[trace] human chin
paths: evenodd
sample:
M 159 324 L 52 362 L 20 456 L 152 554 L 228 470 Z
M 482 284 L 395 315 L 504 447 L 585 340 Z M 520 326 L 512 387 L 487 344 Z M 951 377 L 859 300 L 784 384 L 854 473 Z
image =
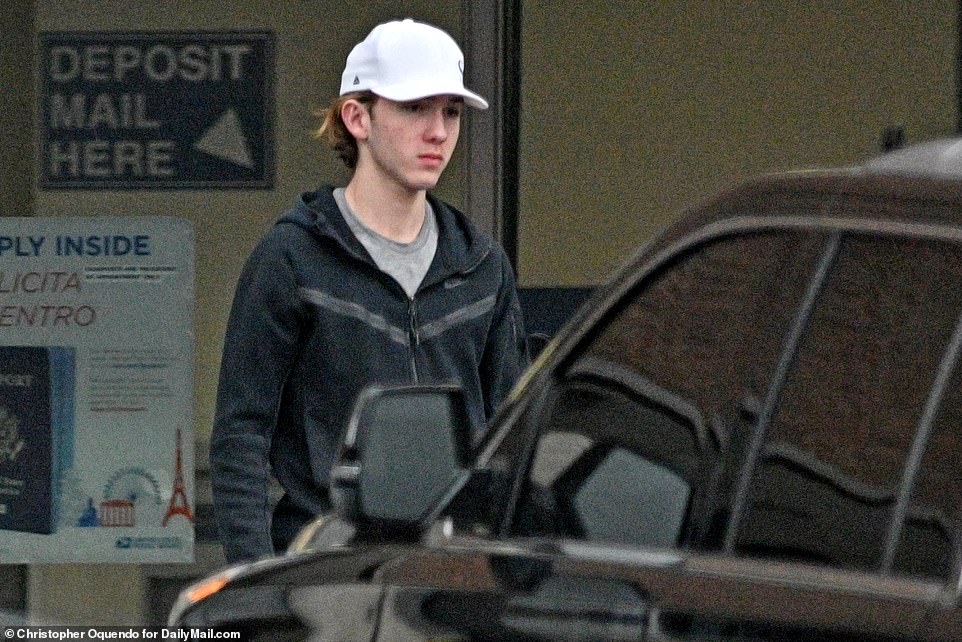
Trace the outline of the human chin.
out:
M 434 189 L 439 181 L 439 177 L 435 176 L 436 177 L 425 177 L 417 179 L 408 180 L 409 187 L 413 190 L 425 190 L 425 191 Z
M 439 181 L 442 172 L 440 168 L 438 169 L 423 169 L 409 173 L 407 182 L 418 189 L 422 189 L 426 190 L 433 189 Z

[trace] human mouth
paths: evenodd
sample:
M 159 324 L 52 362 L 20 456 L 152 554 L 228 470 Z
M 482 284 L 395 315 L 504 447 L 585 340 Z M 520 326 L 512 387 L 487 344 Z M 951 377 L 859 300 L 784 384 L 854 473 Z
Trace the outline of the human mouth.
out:
M 430 153 L 420 154 L 419 157 L 420 161 L 426 165 L 430 167 L 439 167 L 443 164 L 444 160 L 443 156 L 439 154 Z

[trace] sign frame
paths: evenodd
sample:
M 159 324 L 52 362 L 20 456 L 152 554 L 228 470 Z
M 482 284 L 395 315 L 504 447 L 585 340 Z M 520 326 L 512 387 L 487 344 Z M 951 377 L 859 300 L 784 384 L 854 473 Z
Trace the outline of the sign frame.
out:
M 38 136 L 37 177 L 39 190 L 81 189 L 150 190 L 241 189 L 273 189 L 275 182 L 276 115 L 274 94 L 276 46 L 274 33 L 262 30 L 191 31 L 52 31 L 39 33 L 37 112 Z M 191 132 L 206 117 L 203 129 L 212 130 L 219 124 L 229 134 L 246 127 L 257 130 L 247 139 L 234 144 L 246 143 L 239 165 L 192 148 L 178 149 L 174 158 L 168 148 L 187 145 Z M 58 46 L 96 51 L 97 59 L 80 61 L 81 73 L 96 75 L 94 83 L 85 78 L 55 81 L 51 50 Z M 76 171 L 63 178 L 53 175 L 52 145 L 62 142 L 96 146 L 91 155 L 69 148 Z M 225 75 L 238 69 L 238 46 L 249 48 L 253 78 L 246 94 L 224 84 Z M 79 165 L 89 163 L 93 157 L 99 175 L 123 162 L 141 172 L 175 172 L 172 176 L 118 176 L 116 171 L 106 176 L 87 176 Z M 56 128 L 51 115 L 55 87 L 63 86 L 75 94 L 58 98 L 60 111 L 87 121 L 68 128 Z M 143 68 L 119 65 L 117 61 L 130 61 L 137 46 L 141 54 L 174 51 L 178 58 L 154 56 L 153 73 L 148 72 L 146 55 L 140 59 Z M 168 136 L 170 146 L 147 150 L 139 147 L 149 129 Z M 220 117 L 232 122 L 214 121 L 209 113 L 211 96 L 228 103 Z M 228 55 L 222 63 L 214 64 L 213 55 L 220 46 Z M 126 57 L 109 55 L 109 47 L 125 48 Z M 212 133 L 213 139 L 223 142 L 224 132 Z M 203 59 L 205 46 L 211 51 L 209 60 Z M 216 77 L 216 81 L 202 78 L 206 74 Z M 58 148 L 59 159 L 68 153 Z M 137 75 L 133 83 L 125 78 Z

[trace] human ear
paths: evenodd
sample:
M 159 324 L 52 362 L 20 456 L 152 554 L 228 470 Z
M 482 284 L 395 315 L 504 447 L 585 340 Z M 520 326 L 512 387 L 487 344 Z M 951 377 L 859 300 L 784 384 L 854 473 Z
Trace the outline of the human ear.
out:
M 370 126 L 370 112 L 368 107 L 359 101 L 354 99 L 349 99 L 343 103 L 340 116 L 345 127 L 350 134 L 357 140 L 365 140 L 368 138 Z

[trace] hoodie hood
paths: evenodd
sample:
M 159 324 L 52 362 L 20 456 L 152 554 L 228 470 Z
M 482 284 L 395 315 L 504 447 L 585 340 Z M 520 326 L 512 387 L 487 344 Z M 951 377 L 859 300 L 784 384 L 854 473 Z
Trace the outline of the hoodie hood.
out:
M 494 239 L 482 232 L 460 211 L 428 194 L 427 198 L 435 214 L 438 226 L 438 247 L 435 261 L 425 278 L 425 285 L 458 273 L 471 272 L 491 251 Z M 305 229 L 321 242 L 333 243 L 355 257 L 366 262 L 373 262 L 367 252 L 351 231 L 339 209 L 333 195 L 334 186 L 326 185 L 315 191 L 302 193 L 294 202 L 293 207 L 280 216 L 275 225 L 293 224 Z

